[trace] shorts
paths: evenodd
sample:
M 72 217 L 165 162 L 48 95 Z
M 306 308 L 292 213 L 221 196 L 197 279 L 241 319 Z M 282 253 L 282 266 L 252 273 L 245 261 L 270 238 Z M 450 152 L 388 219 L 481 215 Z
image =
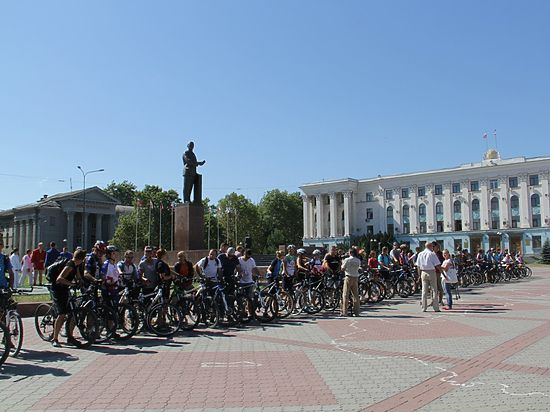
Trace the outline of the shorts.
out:
M 250 299 L 254 299 L 255 283 L 239 283 L 238 286 L 242 290 L 242 294 L 247 298 Z
M 61 286 L 56 286 L 51 288 L 51 293 L 54 305 L 57 307 L 58 314 L 62 315 L 70 313 L 69 300 L 69 289 Z

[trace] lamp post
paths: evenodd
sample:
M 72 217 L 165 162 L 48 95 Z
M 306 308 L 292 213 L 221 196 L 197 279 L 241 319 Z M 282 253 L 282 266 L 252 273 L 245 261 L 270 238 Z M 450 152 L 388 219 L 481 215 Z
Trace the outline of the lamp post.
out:
M 86 212 L 86 175 L 94 173 L 103 172 L 105 169 L 99 169 L 85 172 L 80 165 L 76 167 L 82 172 L 83 178 L 83 201 L 82 224 L 82 246 L 85 251 L 87 247 L 87 225 L 84 224 L 84 219 Z

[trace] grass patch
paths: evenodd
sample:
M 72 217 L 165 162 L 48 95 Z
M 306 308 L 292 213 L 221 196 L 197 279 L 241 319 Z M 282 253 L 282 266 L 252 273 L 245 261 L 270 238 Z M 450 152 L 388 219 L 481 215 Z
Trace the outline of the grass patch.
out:
M 41 294 L 25 295 L 17 295 L 13 296 L 15 300 L 19 303 L 41 302 L 50 302 L 51 298 L 49 293 L 45 294 Z

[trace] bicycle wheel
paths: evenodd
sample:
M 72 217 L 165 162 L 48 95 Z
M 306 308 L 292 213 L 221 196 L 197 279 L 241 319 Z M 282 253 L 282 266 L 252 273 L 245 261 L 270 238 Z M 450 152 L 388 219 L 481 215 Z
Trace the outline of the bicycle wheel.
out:
M 194 329 L 198 322 L 198 315 L 195 309 L 195 303 L 193 299 L 183 299 L 180 304 L 180 309 L 182 313 L 182 321 L 181 328 L 188 331 Z
M 43 341 L 51 342 L 53 338 L 53 334 L 55 321 L 57 317 L 57 313 L 54 306 L 46 303 L 42 303 L 35 309 L 34 318 L 35 327 L 38 335 Z
M 8 316 L 8 327 L 10 343 L 10 356 L 16 357 L 20 352 L 22 346 L 23 340 L 23 324 L 21 316 L 15 311 L 11 311 Z
M 261 322 L 271 322 L 275 318 L 275 314 L 273 310 L 273 299 L 271 296 L 263 297 L 263 305 L 259 298 L 255 305 L 255 317 Z
M 10 351 L 9 336 L 9 332 L 6 326 L 1 322 L 0 323 L 0 366 L 4 363 L 8 356 Z
M 118 340 L 126 340 L 130 338 L 136 334 L 139 328 L 140 324 L 139 317 L 135 309 L 132 305 L 127 304 L 123 304 L 118 306 L 117 311 L 117 326 Z
M 294 307 L 293 297 L 286 291 L 281 291 L 275 295 L 274 303 L 277 309 L 276 313 L 278 317 L 282 318 L 286 318 L 291 315 Z
M 67 336 L 71 336 L 71 331 L 73 337 L 78 341 L 79 341 L 82 348 L 86 348 L 92 345 L 95 341 L 99 333 L 99 322 L 95 313 L 90 309 L 86 307 L 78 307 L 71 312 L 66 323 L 66 330 Z
M 102 342 L 111 339 L 115 335 L 117 328 L 117 315 L 115 311 L 110 307 L 104 304 L 102 304 L 96 308 L 96 313 L 99 324 L 98 335 L 95 342 Z
M 169 303 L 159 303 L 149 310 L 146 319 L 147 325 L 152 332 L 158 336 L 167 337 L 172 335 L 178 332 L 181 326 L 183 316 L 182 315 L 178 307 Z
M 300 297 L 300 306 L 303 310 L 305 312 L 309 314 L 315 314 L 321 311 L 325 306 L 325 300 L 322 294 L 318 290 L 314 289 L 309 290 L 304 292 Z

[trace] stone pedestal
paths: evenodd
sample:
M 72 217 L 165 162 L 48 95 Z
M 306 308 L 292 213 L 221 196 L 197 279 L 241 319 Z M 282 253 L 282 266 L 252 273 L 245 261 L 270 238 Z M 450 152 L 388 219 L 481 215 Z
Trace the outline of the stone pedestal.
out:
M 204 209 L 202 204 L 186 203 L 175 207 L 175 219 L 174 246 L 175 250 L 182 250 L 186 251 L 193 250 L 204 250 Z

